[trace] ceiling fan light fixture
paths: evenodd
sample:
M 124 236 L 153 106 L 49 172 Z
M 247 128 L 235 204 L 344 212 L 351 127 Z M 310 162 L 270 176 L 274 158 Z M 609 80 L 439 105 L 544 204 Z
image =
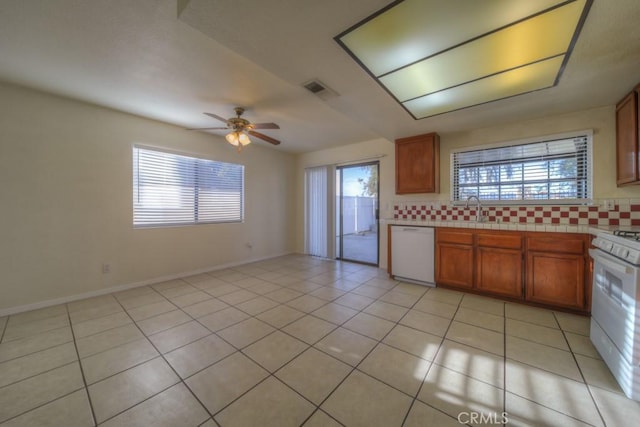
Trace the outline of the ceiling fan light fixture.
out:
M 245 146 L 251 143 L 250 138 L 244 132 L 234 131 L 226 135 L 225 138 L 227 142 L 234 146 L 238 147 L 239 152 L 243 146 Z
M 212 113 L 205 112 L 204 114 L 215 119 L 225 123 L 226 127 L 194 128 L 188 130 L 221 130 L 225 129 L 231 131 L 225 137 L 226 141 L 232 145 L 238 147 L 238 151 L 241 151 L 243 146 L 250 144 L 252 142 L 248 134 L 274 145 L 279 145 L 280 141 L 269 136 L 256 131 L 253 129 L 281 129 L 276 123 L 269 122 L 267 123 L 252 123 L 240 116 L 244 113 L 244 108 L 236 106 L 235 110 L 237 117 L 227 119 Z
M 239 136 L 239 143 L 244 146 L 250 144 L 251 142 L 251 141 L 247 134 L 243 133 L 240 133 Z
M 225 138 L 230 145 L 238 146 L 239 142 L 239 133 L 234 131 L 226 135 Z

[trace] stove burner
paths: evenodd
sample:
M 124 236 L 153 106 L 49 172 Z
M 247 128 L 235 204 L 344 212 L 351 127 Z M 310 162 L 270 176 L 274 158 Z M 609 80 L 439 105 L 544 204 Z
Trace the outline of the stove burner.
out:
M 640 240 L 640 231 L 617 230 L 616 230 L 614 230 L 612 235 L 619 236 L 625 238 L 635 239 L 636 240 Z

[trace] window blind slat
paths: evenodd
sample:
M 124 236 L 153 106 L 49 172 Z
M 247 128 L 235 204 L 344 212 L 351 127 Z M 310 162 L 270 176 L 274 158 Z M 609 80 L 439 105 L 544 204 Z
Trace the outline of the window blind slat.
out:
M 134 227 L 198 224 L 202 223 L 239 222 L 243 221 L 244 211 L 244 166 L 198 158 L 133 146 L 133 171 Z
M 473 194 L 486 201 L 573 200 L 578 201 L 591 199 L 591 136 L 586 134 L 522 144 L 512 144 L 499 147 L 456 152 L 452 153 L 452 201 L 462 201 Z

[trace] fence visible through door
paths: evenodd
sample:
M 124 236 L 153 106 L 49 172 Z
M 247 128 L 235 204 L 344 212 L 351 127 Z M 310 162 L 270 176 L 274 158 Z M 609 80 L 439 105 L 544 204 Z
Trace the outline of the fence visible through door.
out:
M 336 167 L 336 254 L 338 259 L 360 262 L 378 266 L 378 172 L 379 166 L 378 162 L 360 164 Z

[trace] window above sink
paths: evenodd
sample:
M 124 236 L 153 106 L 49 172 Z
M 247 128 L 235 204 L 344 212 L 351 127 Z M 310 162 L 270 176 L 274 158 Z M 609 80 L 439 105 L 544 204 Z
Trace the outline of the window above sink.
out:
M 454 204 L 463 203 L 471 196 L 477 196 L 483 205 L 500 204 L 587 204 L 592 202 L 592 130 L 502 143 L 494 145 L 462 149 L 451 152 L 451 199 Z

